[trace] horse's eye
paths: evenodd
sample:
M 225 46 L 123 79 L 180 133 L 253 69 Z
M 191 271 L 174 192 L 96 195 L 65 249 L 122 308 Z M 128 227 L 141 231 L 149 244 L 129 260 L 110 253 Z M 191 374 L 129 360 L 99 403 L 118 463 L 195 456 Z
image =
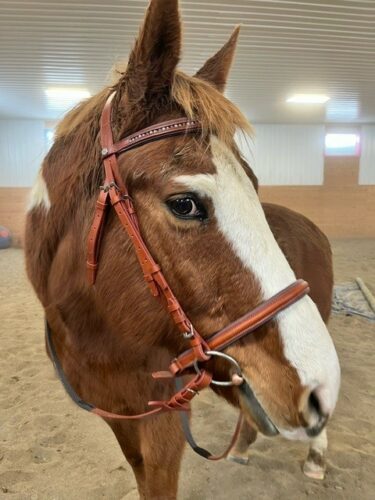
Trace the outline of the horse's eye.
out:
M 191 195 L 182 196 L 173 198 L 168 200 L 167 204 L 172 213 L 176 216 L 180 218 L 189 219 L 197 219 L 204 220 L 207 216 L 206 211 L 203 205 Z

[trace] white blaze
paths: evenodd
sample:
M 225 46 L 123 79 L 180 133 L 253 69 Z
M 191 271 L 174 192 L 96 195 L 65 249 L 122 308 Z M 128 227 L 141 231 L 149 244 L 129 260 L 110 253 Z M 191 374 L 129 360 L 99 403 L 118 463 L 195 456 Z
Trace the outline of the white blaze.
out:
M 175 180 L 192 190 L 211 197 L 213 202 L 218 226 L 243 264 L 256 276 L 260 283 L 264 299 L 267 299 L 295 281 L 296 277 L 275 239 L 267 222 L 257 194 L 252 183 L 231 151 L 213 135 L 211 141 L 211 150 L 217 173 L 178 176 Z M 314 302 L 306 296 L 279 314 L 276 318 L 284 349 L 284 354 L 292 366 L 296 369 L 302 384 L 312 389 L 319 388 L 323 410 L 331 413 L 336 405 L 340 381 L 340 370 L 337 355 L 331 338 Z
M 37 176 L 36 180 L 32 188 L 29 196 L 29 200 L 27 210 L 30 211 L 34 208 L 39 206 L 43 207 L 48 211 L 51 205 L 49 197 L 48 190 L 47 186 L 43 177 L 42 170 L 40 169 Z

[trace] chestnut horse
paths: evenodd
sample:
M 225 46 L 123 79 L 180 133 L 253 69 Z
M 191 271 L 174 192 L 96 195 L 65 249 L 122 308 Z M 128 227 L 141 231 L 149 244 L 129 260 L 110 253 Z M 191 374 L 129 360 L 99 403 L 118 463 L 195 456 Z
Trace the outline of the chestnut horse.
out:
M 54 144 L 46 157 L 31 196 L 26 233 L 26 258 L 28 275 L 41 302 L 53 336 L 54 348 L 70 386 L 81 398 L 112 413 L 132 415 L 146 411 L 148 400 L 168 400 L 175 391 L 172 379 L 154 380 L 149 374 L 168 367 L 171 359 L 186 349 L 186 337 L 181 335 L 161 304 L 152 297 L 142 275 L 133 246 L 112 208 L 108 213 L 100 248 L 100 262 L 94 286 L 86 280 L 86 248 L 99 190 L 104 179 L 100 143 L 100 116 L 109 95 L 114 92 L 111 128 L 116 141 L 148 126 L 183 117 L 198 120 L 202 133 L 164 137 L 132 149 L 118 157 L 118 172 L 132 199 L 143 238 L 191 322 L 205 339 L 294 282 L 297 275 L 311 280 L 311 292 L 246 337 L 224 350 L 237 360 L 259 403 L 279 433 L 291 439 L 304 439 L 317 434 L 317 422 L 327 421 L 335 408 L 341 375 L 336 351 L 325 324 L 329 314 L 332 277 L 330 248 L 324 236 L 307 219 L 279 207 L 259 204 L 256 178 L 236 147 L 234 137 L 237 130 L 249 131 L 247 118 L 222 94 L 232 60 L 238 35 L 238 28 L 218 53 L 208 60 L 193 78 L 176 69 L 180 53 L 181 30 L 177 0 L 152 0 L 127 66 L 117 82 L 71 111 L 58 126 Z M 184 443 L 178 412 L 170 412 L 140 420 L 106 418 L 135 474 L 141 498 L 176 498 L 179 469 Z M 215 390 L 243 412 L 253 429 L 263 430 L 245 393 L 235 386 Z M 228 364 L 219 358 L 209 361 L 209 370 L 216 379 L 226 380 L 230 375 Z M 324 440 L 324 431 L 316 439 Z

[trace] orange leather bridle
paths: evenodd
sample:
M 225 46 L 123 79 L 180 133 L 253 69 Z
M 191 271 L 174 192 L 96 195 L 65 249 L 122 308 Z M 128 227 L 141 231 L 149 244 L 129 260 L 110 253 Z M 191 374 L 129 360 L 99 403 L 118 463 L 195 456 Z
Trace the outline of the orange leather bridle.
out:
M 309 293 L 309 285 L 303 280 L 296 281 L 245 315 L 212 336 L 205 339 L 199 334 L 179 303 L 163 274 L 160 267 L 154 260 L 141 235 L 135 210 L 130 196 L 119 172 L 117 157 L 125 152 L 153 141 L 173 136 L 191 134 L 201 132 L 201 125 L 195 120 L 180 118 L 152 125 L 114 144 L 111 124 L 112 104 L 115 93 L 111 93 L 107 100 L 102 113 L 100 124 L 100 137 L 104 170 L 104 182 L 98 197 L 93 222 L 88 236 L 87 253 L 87 278 L 90 284 L 94 285 L 98 267 L 99 250 L 107 213 L 111 205 L 114 209 L 121 224 L 131 240 L 146 282 L 153 296 L 160 299 L 180 332 L 189 343 L 189 348 L 172 361 L 168 372 L 158 372 L 152 375 L 156 378 L 173 377 L 183 374 L 187 368 L 204 364 L 213 355 L 220 355 L 220 351 L 256 329 L 271 319 L 278 313 Z M 56 355 L 51 336 L 51 332 L 47 323 L 47 343 L 58 374 L 69 394 L 81 407 L 105 418 L 120 419 L 138 419 L 163 412 L 179 410 L 188 411 L 190 402 L 198 392 L 212 383 L 212 374 L 198 367 L 196 375 L 167 401 L 151 401 L 147 404 L 153 409 L 137 415 L 120 415 L 103 410 L 81 400 L 69 384 Z M 217 459 L 211 455 L 205 458 Z M 238 434 L 240 420 L 236 428 Z

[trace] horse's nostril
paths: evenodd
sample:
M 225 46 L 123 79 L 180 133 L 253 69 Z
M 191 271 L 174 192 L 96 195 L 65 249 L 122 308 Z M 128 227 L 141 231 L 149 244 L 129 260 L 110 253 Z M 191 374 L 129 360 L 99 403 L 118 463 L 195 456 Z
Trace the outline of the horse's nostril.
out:
M 319 387 L 312 390 L 307 388 L 300 400 L 301 424 L 307 429 L 311 429 L 313 433 L 315 429 L 323 428 L 329 417 L 325 403 L 324 396 L 324 391 Z
M 306 428 L 306 432 L 309 437 L 314 437 L 318 435 L 322 430 L 326 424 L 328 420 L 329 416 L 324 410 L 324 401 L 321 400 L 321 391 L 318 389 L 313 389 L 308 395 L 307 402 L 305 398 L 305 408 L 303 412 L 303 416 Z
M 319 397 L 315 390 L 313 390 L 310 394 L 308 398 L 308 408 L 311 413 L 316 412 L 316 413 L 319 417 L 323 417 L 323 413 Z

